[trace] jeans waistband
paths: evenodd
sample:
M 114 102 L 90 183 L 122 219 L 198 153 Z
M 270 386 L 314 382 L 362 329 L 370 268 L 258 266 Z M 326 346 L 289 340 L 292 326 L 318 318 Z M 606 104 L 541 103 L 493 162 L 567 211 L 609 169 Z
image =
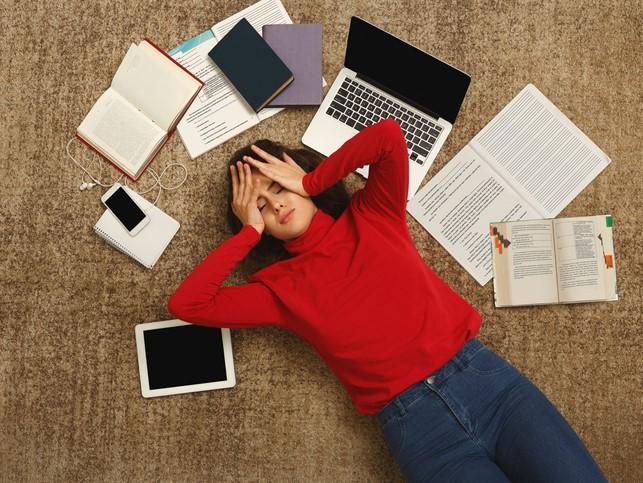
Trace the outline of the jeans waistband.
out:
M 382 426 L 390 419 L 395 416 L 405 414 L 407 407 L 425 392 L 427 380 L 431 378 L 431 384 L 439 384 L 445 380 L 453 373 L 466 367 L 475 354 L 486 347 L 482 342 L 475 338 L 465 343 L 461 349 L 445 364 L 434 372 L 408 388 L 387 404 L 377 415 L 378 420 Z

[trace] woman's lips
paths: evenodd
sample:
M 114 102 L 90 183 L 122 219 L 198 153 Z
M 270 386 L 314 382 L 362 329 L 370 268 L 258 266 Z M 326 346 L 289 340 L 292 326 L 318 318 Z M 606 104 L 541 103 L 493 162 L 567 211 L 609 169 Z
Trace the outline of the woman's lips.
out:
M 289 213 L 285 215 L 285 216 L 281 222 L 281 224 L 287 224 L 290 220 L 295 209 L 292 209 Z

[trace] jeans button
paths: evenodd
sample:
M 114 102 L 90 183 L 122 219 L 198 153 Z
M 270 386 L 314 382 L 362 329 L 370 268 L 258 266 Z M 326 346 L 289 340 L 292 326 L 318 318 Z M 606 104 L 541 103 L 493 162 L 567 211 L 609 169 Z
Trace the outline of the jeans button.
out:
M 432 385 L 433 384 L 435 380 L 435 376 L 432 375 L 432 376 L 427 377 L 426 382 L 427 380 L 427 383 Z

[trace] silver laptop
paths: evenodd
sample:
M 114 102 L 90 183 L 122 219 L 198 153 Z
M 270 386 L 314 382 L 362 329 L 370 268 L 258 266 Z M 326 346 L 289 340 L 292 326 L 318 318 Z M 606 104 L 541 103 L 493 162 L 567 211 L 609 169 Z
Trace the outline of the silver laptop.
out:
M 302 143 L 328 157 L 347 140 L 366 127 L 383 119 L 392 118 L 396 119 L 404 131 L 407 142 L 410 166 L 408 200 L 413 197 L 452 128 L 470 83 L 470 76 L 463 72 L 353 15 L 350 25 L 344 65 L 303 136 Z M 355 171 L 368 179 L 368 165 Z

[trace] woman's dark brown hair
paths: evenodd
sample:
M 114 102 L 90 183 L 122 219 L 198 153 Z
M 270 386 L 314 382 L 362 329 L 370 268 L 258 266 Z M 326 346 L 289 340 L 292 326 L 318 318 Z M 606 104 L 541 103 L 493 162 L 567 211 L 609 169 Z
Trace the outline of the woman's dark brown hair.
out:
M 291 149 L 272 141 L 263 139 L 253 143 L 258 147 L 282 160 L 284 152 L 290 156 L 304 171 L 309 172 L 313 171 L 323 158 L 319 155 L 306 149 Z M 341 180 L 317 196 L 311 196 L 311 200 L 317 207 L 336 219 L 344 212 L 351 198 Z M 283 242 L 264 232 L 259 243 L 254 248 L 251 254 L 263 262 L 274 262 L 288 258 L 289 254 L 283 247 Z M 227 218 L 228 226 L 234 235 L 242 229 L 242 223 L 232 210 L 232 202 L 233 198 L 230 168 L 228 169 L 229 180 L 227 197 L 228 203 Z M 238 161 L 243 161 L 243 156 L 249 156 L 262 162 L 261 158 L 250 149 L 249 145 L 235 152 L 229 160 L 229 166 L 233 165 Z

